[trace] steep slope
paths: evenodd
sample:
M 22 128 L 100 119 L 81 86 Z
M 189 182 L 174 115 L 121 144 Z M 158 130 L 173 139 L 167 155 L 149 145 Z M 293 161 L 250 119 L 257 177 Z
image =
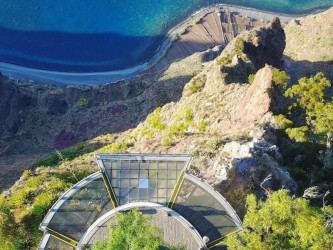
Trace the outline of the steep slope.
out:
M 315 15 L 310 15 L 306 17 L 290 21 L 288 25 L 285 28 L 287 45 L 285 51 L 284 50 L 285 57 L 284 57 L 286 68 L 290 74 L 295 76 L 295 79 L 308 75 L 314 75 L 319 71 L 323 72 L 328 77 L 332 80 L 333 78 L 333 8 L 331 8 L 326 11 Z
M 60 150 L 103 134 L 121 132 L 134 127 L 148 115 L 155 108 L 171 101 L 176 101 L 180 98 L 183 87 L 202 67 L 201 63 L 205 53 L 198 53 L 174 63 L 160 75 L 139 76 L 135 79 L 102 86 L 91 87 L 85 86 L 78 87 L 74 86 L 61 87 L 45 84 L 40 85 L 25 83 L 14 84 L 14 81 L 4 77 L 0 77 L 0 170 L 1 190 L 8 188 L 18 179 L 24 169 L 28 169 L 36 160 L 41 159 L 54 150 Z

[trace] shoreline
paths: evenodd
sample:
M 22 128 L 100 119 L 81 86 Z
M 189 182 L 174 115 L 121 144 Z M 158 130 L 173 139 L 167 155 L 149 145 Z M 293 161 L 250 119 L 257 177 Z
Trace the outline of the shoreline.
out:
M 256 20 L 263 20 L 268 21 L 275 17 L 279 17 L 280 21 L 285 23 L 293 19 L 322 12 L 326 10 L 319 9 L 306 14 L 294 15 L 259 10 L 254 8 L 225 4 L 215 4 L 202 8 L 195 12 L 172 28 L 166 33 L 166 37 L 161 44 L 152 58 L 147 62 L 127 69 L 114 71 L 83 73 L 67 72 L 49 71 L 40 69 L 30 68 L 23 66 L 0 62 L 0 72 L 4 75 L 12 79 L 38 83 L 49 83 L 59 85 L 97 85 L 101 84 L 114 83 L 118 81 L 131 79 L 151 68 L 164 58 L 173 43 L 173 40 L 181 35 L 181 31 L 188 27 L 194 20 L 202 18 L 210 13 L 227 12 L 236 13 L 235 15 L 245 17 L 249 17 Z

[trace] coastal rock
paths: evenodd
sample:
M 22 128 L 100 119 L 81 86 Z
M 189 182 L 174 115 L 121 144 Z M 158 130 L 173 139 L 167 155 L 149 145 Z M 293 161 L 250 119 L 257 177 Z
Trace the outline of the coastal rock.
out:
M 286 38 L 285 33 L 281 25 L 280 21 L 277 17 L 264 27 L 254 29 L 248 32 L 241 35 L 241 38 L 244 39 L 244 52 L 255 66 L 256 70 L 258 70 L 263 67 L 267 64 L 280 69 L 283 63 L 282 59 L 283 52 L 286 46 Z

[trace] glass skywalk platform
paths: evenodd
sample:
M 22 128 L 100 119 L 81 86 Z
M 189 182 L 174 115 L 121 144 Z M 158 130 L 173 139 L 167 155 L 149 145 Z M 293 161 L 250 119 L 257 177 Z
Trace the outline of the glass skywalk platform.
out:
M 192 155 L 158 155 L 136 154 L 95 154 L 96 160 L 101 171 L 91 175 L 76 184 L 63 195 L 58 200 L 49 211 L 39 228 L 45 233 L 40 243 L 39 249 L 84 249 L 79 244 L 80 240 L 87 231 L 92 230 L 91 226 L 99 219 L 111 211 L 133 204 L 143 202 L 154 204 L 171 209 L 181 216 L 198 231 L 201 237 L 208 237 L 207 249 L 216 249 L 223 238 L 229 234 L 242 229 L 242 223 L 228 202 L 208 184 L 189 173 L 189 167 L 192 159 Z

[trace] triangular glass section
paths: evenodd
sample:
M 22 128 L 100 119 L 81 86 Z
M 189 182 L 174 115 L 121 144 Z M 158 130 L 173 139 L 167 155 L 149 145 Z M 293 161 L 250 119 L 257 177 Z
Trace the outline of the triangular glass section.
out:
M 96 157 L 98 164 L 102 172 L 106 174 L 108 181 L 111 185 L 115 196 L 119 205 L 134 202 L 149 202 L 158 203 L 167 206 L 173 193 L 177 183 L 185 170 L 188 168 L 189 163 L 192 158 L 190 155 L 150 155 L 128 154 L 97 154 Z
M 38 248 L 38 250 L 75 250 L 75 247 L 69 245 L 65 243 L 53 236 L 47 233 L 45 234 L 44 234 L 40 244 Z
M 70 243 L 75 241 L 78 242 L 86 231 L 91 225 L 95 221 L 100 217 L 109 211 L 114 208 L 112 204 L 101 173 L 96 173 L 84 179 L 75 185 L 61 197 L 59 199 L 50 210 L 42 223 L 40 228 L 44 231 L 47 231 L 60 237 L 63 238 Z
M 175 202 L 172 207 L 172 209 L 181 215 L 194 226 L 202 237 L 206 236 L 210 239 L 208 245 L 213 242 L 221 239 L 231 233 L 242 229 L 242 225 L 241 221 L 229 203 L 223 198 L 221 194 L 214 190 L 212 187 L 196 177 L 186 173 L 184 177 L 184 181 Z

